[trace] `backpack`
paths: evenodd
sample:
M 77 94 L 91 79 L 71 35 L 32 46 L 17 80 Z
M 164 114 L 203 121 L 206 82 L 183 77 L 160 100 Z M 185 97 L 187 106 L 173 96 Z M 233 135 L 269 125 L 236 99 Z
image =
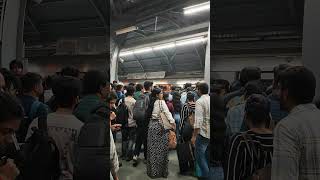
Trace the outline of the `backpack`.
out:
M 129 110 L 124 101 L 124 98 L 119 104 L 116 110 L 116 122 L 122 125 L 122 127 L 128 127 Z
M 146 110 L 148 109 L 147 98 L 149 98 L 150 97 L 146 94 L 141 94 L 138 99 L 137 99 L 135 104 L 133 108 L 133 119 L 139 124 L 145 120 L 146 116 Z
M 41 103 L 40 101 L 34 101 L 31 106 L 29 113 L 30 114 L 25 115 L 23 120 L 21 121 L 19 129 L 17 133 L 17 139 L 19 143 L 24 142 L 30 125 L 31 123 L 36 117 L 37 112 L 39 107 L 40 107 Z
M 38 129 L 34 127 L 32 128 L 33 134 L 28 138 L 26 142 L 22 147 L 21 154 L 22 152 L 23 160 L 21 167 L 19 167 L 21 173 L 18 179 L 25 180 L 29 179 L 36 180 L 57 180 L 61 177 L 60 160 L 60 154 L 57 146 L 55 142 L 52 138 L 48 136 L 47 132 Z
M 90 179 L 95 180 L 104 180 L 110 178 L 110 151 L 109 153 L 110 145 L 110 135 L 109 122 L 105 117 L 109 117 L 109 113 L 106 107 L 99 107 L 90 117 L 83 126 L 80 131 L 78 139 L 78 143 L 76 147 L 75 154 L 75 158 L 73 178 L 75 180 L 86 180 Z
M 260 169 L 257 168 L 254 163 L 255 172 L 251 175 L 253 176 L 248 177 L 247 180 L 271 180 L 271 164 L 269 164 L 264 167 Z M 255 147 L 252 143 L 249 143 L 248 139 L 251 139 L 251 137 L 246 135 L 247 134 L 242 134 L 243 139 L 244 138 L 246 146 L 251 149 L 252 149 L 253 153 L 253 156 L 258 157 L 258 155 L 257 151 Z M 250 157 L 253 159 L 254 159 L 254 157 Z

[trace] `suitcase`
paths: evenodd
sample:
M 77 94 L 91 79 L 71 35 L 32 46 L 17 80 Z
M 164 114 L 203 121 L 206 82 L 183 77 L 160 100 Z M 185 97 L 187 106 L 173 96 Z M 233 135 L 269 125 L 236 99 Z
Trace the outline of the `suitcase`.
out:
M 186 142 L 180 141 L 177 145 L 177 153 L 179 165 L 180 170 L 180 174 L 185 174 L 189 172 L 193 172 L 194 170 L 194 161 L 195 161 L 193 148 L 190 142 Z

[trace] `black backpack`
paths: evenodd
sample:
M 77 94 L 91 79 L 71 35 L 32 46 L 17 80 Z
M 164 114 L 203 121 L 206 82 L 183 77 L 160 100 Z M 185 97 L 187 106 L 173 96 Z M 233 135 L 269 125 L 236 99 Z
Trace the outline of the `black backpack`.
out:
M 128 127 L 128 123 L 129 113 L 128 107 L 126 105 L 124 99 L 121 100 L 123 101 L 120 101 L 118 106 L 116 110 L 116 123 L 118 123 L 122 125 L 122 127 Z
M 110 112 L 104 107 L 99 107 L 91 116 L 86 122 L 81 129 L 78 139 L 78 143 L 76 149 L 75 158 L 73 180 L 86 180 L 90 179 L 95 180 L 102 180 L 109 179 L 110 175 L 110 133 L 108 117 Z
M 141 124 L 141 122 L 145 121 L 146 117 L 146 112 L 148 108 L 148 106 L 147 102 L 149 101 L 146 99 L 150 97 L 146 94 L 141 94 L 136 101 L 136 102 L 133 109 L 133 119 L 137 121 L 138 124 Z
M 18 179 L 25 180 L 57 180 L 61 177 L 60 160 L 60 156 L 58 148 L 55 142 L 52 138 L 48 136 L 47 132 L 45 132 L 34 127 L 32 130 L 33 132 L 31 136 L 30 136 L 22 147 L 21 153 L 23 157 L 23 162 L 21 163 L 21 167 L 19 167 L 21 173 Z

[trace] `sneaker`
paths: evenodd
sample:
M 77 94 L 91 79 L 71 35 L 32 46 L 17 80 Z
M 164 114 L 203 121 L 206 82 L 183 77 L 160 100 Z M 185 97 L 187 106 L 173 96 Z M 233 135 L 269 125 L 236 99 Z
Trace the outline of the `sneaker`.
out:
M 138 164 L 138 158 L 139 157 L 135 156 L 133 158 L 133 165 L 135 168 Z

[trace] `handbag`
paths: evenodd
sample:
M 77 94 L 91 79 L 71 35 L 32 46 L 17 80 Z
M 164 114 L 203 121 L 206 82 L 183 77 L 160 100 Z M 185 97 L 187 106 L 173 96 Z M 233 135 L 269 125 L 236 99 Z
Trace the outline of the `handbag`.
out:
M 163 110 L 161 101 L 159 101 L 160 105 L 160 120 L 165 130 L 169 130 L 168 137 L 168 145 L 169 149 L 175 149 L 177 145 L 177 140 L 176 135 L 174 131 L 171 129 L 175 129 L 174 128 L 169 121 L 168 117 L 166 115 Z

